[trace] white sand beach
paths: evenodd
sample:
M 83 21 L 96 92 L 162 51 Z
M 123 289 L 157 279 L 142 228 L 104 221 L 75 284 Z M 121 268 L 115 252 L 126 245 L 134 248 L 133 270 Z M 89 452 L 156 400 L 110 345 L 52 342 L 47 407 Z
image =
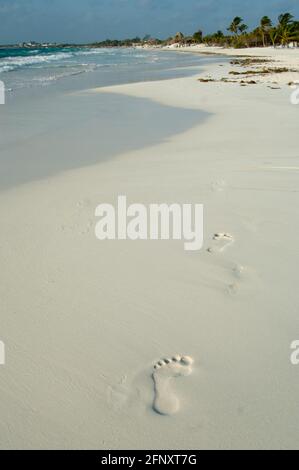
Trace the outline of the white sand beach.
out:
M 165 47 L 166 50 L 174 50 L 177 52 L 189 52 L 210 55 L 228 56 L 232 58 L 255 58 L 264 59 L 268 62 L 262 63 L 253 63 L 247 65 L 247 70 L 261 71 L 268 68 L 280 69 L 285 68 L 289 70 L 281 73 L 275 73 L 260 75 L 255 75 L 255 77 L 259 83 L 265 83 L 288 84 L 295 81 L 298 81 L 299 69 L 299 53 L 298 48 L 265 47 L 237 48 L 229 48 L 214 46 L 207 46 L 200 44 L 201 45 L 184 46 L 176 47 L 177 45 Z
M 231 71 L 243 69 L 221 62 L 208 65 L 198 74 L 190 77 L 98 88 L 70 95 L 70 112 L 80 113 L 80 99 L 89 99 L 92 121 L 86 121 L 79 135 L 81 153 L 89 152 L 89 138 L 95 144 L 98 125 L 97 97 L 111 96 L 117 105 L 124 96 L 156 104 L 171 114 L 183 130 L 160 139 L 159 143 L 125 149 L 99 163 L 63 171 L 1 191 L 0 272 L 1 339 L 6 346 L 6 364 L 0 368 L 0 447 L 26 449 L 273 449 L 298 448 L 299 420 L 299 368 L 290 363 L 290 342 L 299 338 L 298 241 L 299 172 L 298 121 L 299 106 L 290 103 L 291 88 L 283 83 L 276 89 L 269 88 L 266 83 L 245 86 L 219 80 Z M 185 252 L 181 241 L 98 241 L 95 236 L 95 209 L 101 202 L 114 203 L 122 193 L 133 203 L 203 203 L 205 217 L 203 250 L 196 252 Z M 54 129 L 48 149 L 23 143 L 22 152 L 54 151 L 65 128 L 59 120 L 59 129 Z M 298 51 L 279 51 L 286 61 L 299 69 Z M 155 110 L 144 123 L 144 133 L 154 125 Z M 184 127 L 184 110 L 195 113 L 191 124 Z M 127 126 L 134 117 L 134 108 L 124 117 Z M 200 83 L 199 77 L 212 77 L 216 82 Z M 126 141 L 120 131 L 109 138 Z M 67 136 L 75 135 L 70 120 Z M 61 159 L 68 148 L 62 140 Z

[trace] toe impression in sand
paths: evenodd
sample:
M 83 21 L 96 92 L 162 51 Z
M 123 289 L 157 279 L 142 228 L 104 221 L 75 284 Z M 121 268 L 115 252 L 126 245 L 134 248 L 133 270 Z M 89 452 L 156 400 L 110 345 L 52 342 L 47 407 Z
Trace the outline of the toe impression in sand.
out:
M 232 235 L 228 233 L 215 233 L 213 237 L 213 246 L 209 247 L 207 251 L 211 253 L 219 251 L 217 252 L 221 253 L 222 252 L 235 241 Z
M 193 357 L 175 355 L 170 359 L 163 359 L 156 363 L 154 367 L 154 371 L 152 376 L 154 381 L 155 393 L 153 408 L 156 412 L 162 415 L 170 415 L 175 413 L 179 410 L 180 406 L 179 400 L 172 390 L 172 379 L 177 377 L 190 375 L 192 371 Z

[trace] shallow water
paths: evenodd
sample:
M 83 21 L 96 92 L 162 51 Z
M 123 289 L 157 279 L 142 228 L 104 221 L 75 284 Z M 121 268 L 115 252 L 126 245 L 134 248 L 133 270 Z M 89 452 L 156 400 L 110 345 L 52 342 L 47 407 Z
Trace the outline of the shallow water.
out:
M 172 76 L 183 76 L 192 72 L 191 68 L 199 66 L 203 59 L 197 55 L 191 54 L 175 54 L 171 52 L 156 50 L 148 50 L 129 48 L 73 48 L 28 49 L 22 48 L 0 49 L 0 79 L 4 82 L 7 92 L 7 100 L 24 93 L 30 96 L 34 93 L 38 93 L 38 89 L 52 88 L 70 90 L 86 88 L 90 87 L 164 78 L 168 78 Z
M 178 54 L 171 52 L 122 49 L 73 52 L 71 57 L 60 58 L 65 52 L 57 52 L 59 59 L 53 61 L 54 51 L 49 52 L 46 63 L 31 62 L 24 65 L 17 65 L 13 71 L 3 72 L 0 77 L 7 77 L 8 82 L 16 80 L 24 85 L 7 96 L 6 104 L 0 106 L 0 190 L 54 175 L 66 170 L 98 163 L 127 152 L 159 143 L 198 124 L 207 115 L 197 110 L 185 110 L 160 105 L 147 100 L 110 94 L 72 93 L 81 90 L 115 84 L 177 77 L 191 75 L 200 69 L 200 65 L 215 59 L 208 59 L 192 54 Z M 93 73 L 84 73 L 49 82 L 47 86 L 37 86 L 37 74 L 50 77 L 49 73 L 56 73 L 60 62 L 60 68 L 69 71 L 71 59 L 80 68 L 84 52 L 90 62 L 94 60 L 108 66 L 98 67 Z M 23 60 L 32 60 L 32 56 L 17 56 L 10 61 L 18 64 Z M 26 87 L 28 76 L 32 85 Z

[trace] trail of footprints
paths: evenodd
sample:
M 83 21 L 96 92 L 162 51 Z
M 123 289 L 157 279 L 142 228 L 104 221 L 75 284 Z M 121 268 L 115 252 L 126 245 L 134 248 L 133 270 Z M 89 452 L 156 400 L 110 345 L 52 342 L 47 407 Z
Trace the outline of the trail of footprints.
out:
M 221 254 L 235 242 L 234 237 L 230 233 L 224 232 L 220 232 L 214 234 L 212 238 L 212 243 L 210 247 L 208 247 L 207 252 L 214 254 Z M 237 294 L 239 289 L 239 283 L 243 278 L 244 273 L 245 269 L 244 266 L 238 264 L 231 267 L 233 268 L 231 269 L 233 278 L 233 282 L 226 286 L 226 291 L 228 294 L 233 296 Z

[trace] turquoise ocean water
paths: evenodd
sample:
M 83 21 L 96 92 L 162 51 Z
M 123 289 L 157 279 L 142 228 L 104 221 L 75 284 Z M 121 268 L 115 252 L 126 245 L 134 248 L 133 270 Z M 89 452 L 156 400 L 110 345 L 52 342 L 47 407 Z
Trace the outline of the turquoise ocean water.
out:
M 96 49 L 75 47 L 71 48 L 26 49 L 22 48 L 0 48 L 0 80 L 4 82 L 6 91 L 6 104 L 0 106 L 0 191 L 30 181 L 45 178 L 67 170 L 101 162 L 130 151 L 154 145 L 197 125 L 207 116 L 199 110 L 169 107 L 146 99 L 103 93 L 77 93 L 91 88 L 117 84 L 168 79 L 196 74 L 207 61 L 220 60 L 209 57 L 205 58 L 197 54 L 177 53 L 169 51 L 136 49 L 132 48 Z
M 24 89 L 35 89 L 42 87 L 54 85 L 59 82 L 60 89 L 64 83 L 66 89 L 72 88 L 76 89 L 136 81 L 161 79 L 187 75 L 192 73 L 192 68 L 200 65 L 203 59 L 195 54 L 178 54 L 157 50 L 149 50 L 130 48 L 103 48 L 73 47 L 23 48 L 19 47 L 7 48 L 1 47 L 0 52 L 0 80 L 4 82 L 7 90 L 12 93 Z

